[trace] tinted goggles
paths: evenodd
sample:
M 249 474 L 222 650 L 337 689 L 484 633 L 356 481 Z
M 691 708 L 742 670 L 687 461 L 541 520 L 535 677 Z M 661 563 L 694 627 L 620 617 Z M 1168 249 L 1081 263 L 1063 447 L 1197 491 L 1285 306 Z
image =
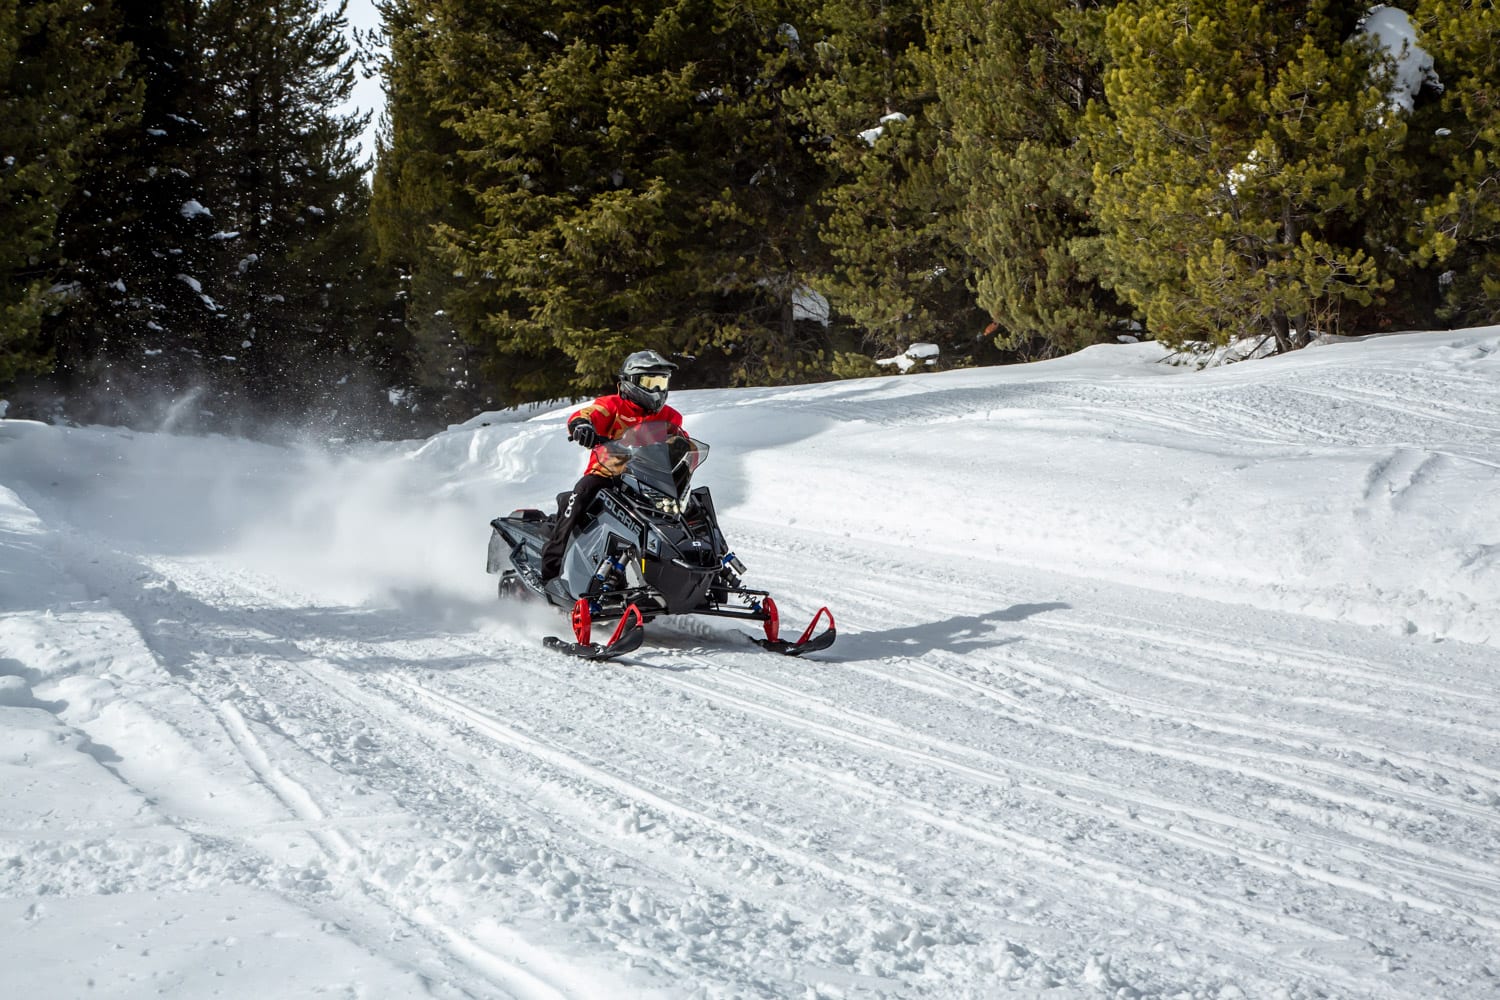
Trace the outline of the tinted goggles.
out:
M 669 376 L 665 374 L 646 374 L 635 377 L 634 382 L 643 389 L 651 392 L 667 390 L 669 383 Z

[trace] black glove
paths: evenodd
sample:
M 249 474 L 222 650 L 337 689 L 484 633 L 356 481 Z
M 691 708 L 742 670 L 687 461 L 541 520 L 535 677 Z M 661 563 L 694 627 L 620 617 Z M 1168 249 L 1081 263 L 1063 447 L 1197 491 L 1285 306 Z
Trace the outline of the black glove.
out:
M 580 418 L 569 425 L 569 436 L 571 440 L 575 441 L 585 448 L 593 448 L 599 441 L 598 433 L 589 420 Z

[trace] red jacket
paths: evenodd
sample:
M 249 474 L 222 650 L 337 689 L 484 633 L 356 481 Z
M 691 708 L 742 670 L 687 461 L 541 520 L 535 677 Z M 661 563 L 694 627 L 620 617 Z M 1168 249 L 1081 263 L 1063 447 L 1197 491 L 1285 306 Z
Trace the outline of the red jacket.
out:
M 602 439 L 617 439 L 630 429 L 643 424 L 663 424 L 660 428 L 664 438 L 673 434 L 685 435 L 681 414 L 670 406 L 665 405 L 656 413 L 648 414 L 633 402 L 617 394 L 600 397 L 581 407 L 569 416 L 567 423 L 570 427 L 576 419 L 583 418 L 588 420 Z M 601 464 L 601 449 L 595 448 L 592 453 L 585 474 L 608 476 L 619 475 L 618 469 L 612 471 Z

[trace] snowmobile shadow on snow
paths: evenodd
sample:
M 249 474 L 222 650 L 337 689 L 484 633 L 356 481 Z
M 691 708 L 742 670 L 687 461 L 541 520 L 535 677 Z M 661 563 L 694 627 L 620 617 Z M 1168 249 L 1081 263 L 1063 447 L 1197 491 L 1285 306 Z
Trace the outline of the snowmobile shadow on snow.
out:
M 680 663 L 662 662 L 656 659 L 643 659 L 626 655 L 612 661 L 620 665 L 654 671 L 681 673 L 690 673 L 700 671 L 705 667 Z M 653 640 L 653 652 L 656 648 L 654 638 Z
M 985 614 L 956 616 L 946 620 L 881 630 L 846 634 L 840 651 L 848 654 L 840 659 L 874 659 L 890 657 L 913 658 L 940 651 L 962 654 L 982 649 L 995 648 L 1021 641 L 1020 637 L 997 635 L 997 629 L 1005 623 L 1018 622 L 1041 613 L 1072 609 L 1071 605 L 1059 602 L 1020 604 Z
M 727 642 L 737 642 L 752 636 L 740 630 L 723 630 L 710 627 L 701 619 L 690 616 L 671 616 L 655 620 L 652 633 L 649 658 L 622 656 L 618 662 L 627 665 L 678 673 L 693 673 L 707 668 L 703 658 L 712 655 L 713 650 Z
M 0 679 L 12 677 L 20 678 L 24 682 L 24 686 L 18 688 L 12 685 L 0 685 L 0 708 L 35 708 L 57 715 L 66 710 L 69 704 L 65 701 L 44 701 L 36 698 L 31 686 L 44 680 L 40 671 L 27 667 L 19 661 L 8 657 L 0 657 Z
M 8 657 L 0 657 L 0 677 L 21 677 L 28 685 L 37 683 L 43 679 L 41 671 L 25 666 L 21 661 Z

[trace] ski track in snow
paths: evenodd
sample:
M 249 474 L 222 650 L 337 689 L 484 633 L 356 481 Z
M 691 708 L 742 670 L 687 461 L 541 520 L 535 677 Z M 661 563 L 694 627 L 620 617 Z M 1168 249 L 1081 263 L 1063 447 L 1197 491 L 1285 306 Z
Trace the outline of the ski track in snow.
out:
M 398 658 L 370 644 L 306 633 L 298 615 L 233 611 L 237 606 L 298 607 L 296 595 L 234 592 L 237 581 L 198 580 L 199 567 L 169 567 L 176 592 L 213 598 L 228 645 L 284 644 L 280 656 L 221 657 L 194 665 L 178 640 L 140 622 L 147 643 L 168 668 L 202 686 L 248 768 L 320 842 L 326 868 L 348 872 L 459 961 L 515 997 L 577 995 L 486 950 L 381 871 L 383 853 L 340 832 L 308 785 L 287 777 L 247 718 L 277 733 L 276 715 L 298 719 L 286 755 L 318 755 L 323 733 L 351 734 L 377 748 L 422 739 L 430 752 L 422 768 L 355 772 L 396 802 L 475 782 L 493 790 L 533 785 L 524 801 L 446 803 L 438 818 L 418 810 L 413 826 L 439 828 L 439 843 L 483 831 L 497 816 L 529 815 L 565 852 L 554 858 L 529 836 L 516 851 L 485 838 L 461 848 L 535 878 L 524 891 L 554 898 L 553 920 L 628 907 L 644 886 L 674 887 L 645 908 L 680 926 L 683 913 L 745 912 L 784 928 L 782 940 L 762 941 L 738 980 L 721 949 L 704 950 L 707 967 L 660 961 L 637 929 L 603 941 L 629 953 L 630 937 L 664 982 L 713 980 L 728 993 L 782 995 L 798 982 L 759 982 L 766 949 L 795 966 L 798 926 L 822 927 L 843 910 L 848 925 L 828 929 L 854 938 L 872 911 L 891 921 L 915 952 L 969 944 L 953 913 L 980 925 L 1035 922 L 1100 947 L 1116 983 L 1147 993 L 1185 985 L 1158 976 L 1155 955 L 1101 949 L 1123 908 L 1161 926 L 1162 940 L 1212 956 L 1255 950 L 1272 976 L 1258 988 L 1303 981 L 1354 993 L 1371 986 L 1317 952 L 1346 942 L 1372 906 L 1406 908 L 1474 928 L 1453 927 L 1455 947 L 1477 947 L 1500 928 L 1500 881 L 1495 870 L 1497 769 L 1465 767 L 1351 742 L 1348 719 L 1315 730 L 1279 723 L 1273 748 L 1258 713 L 1184 711 L 1183 705 L 1110 689 L 1090 676 L 1110 622 L 1048 625 L 1061 606 L 1013 614 L 1029 634 L 994 663 L 952 651 L 812 666 L 701 646 L 692 633 L 651 657 L 667 669 L 598 668 L 491 647 L 479 638 L 404 641 Z M 1326 663 L 1318 650 L 1284 649 L 1267 656 L 1213 640 L 1200 624 L 1179 645 L 1150 641 L 1151 674 L 1203 686 L 1205 673 L 1244 677 L 1250 667 L 1262 686 L 1222 681 L 1212 689 L 1274 702 L 1263 681 L 1277 665 Z M 717 782 L 682 769 L 697 756 L 654 715 L 666 702 L 678 719 L 725 715 L 715 742 L 731 738 L 738 765 Z M 598 865 L 602 853 L 623 887 L 584 889 L 575 872 Z M 1478 732 L 1486 714 L 1459 692 L 1422 684 L 1424 696 L 1462 706 Z M 486 707 L 521 674 L 538 690 L 504 711 Z M 498 665 L 434 672 L 415 666 L 364 667 L 368 661 L 483 663 L 493 656 Z M 1310 708 L 1369 716 L 1368 699 L 1318 698 Z M 911 986 L 980 996 L 984 976 Z M 900 962 L 863 971 L 883 989 L 901 993 Z M 571 719 L 541 726 L 561 679 Z M 841 831 L 867 848 L 838 851 L 835 837 L 799 839 L 797 831 Z M 1074 977 L 1060 959 L 1028 951 L 1060 982 Z M 895 688 L 935 702 L 915 708 L 885 703 Z M 1354 677 L 1381 674 L 1378 663 L 1337 664 Z M 876 592 L 863 607 L 878 615 L 891 595 Z M 933 607 L 951 606 L 966 588 L 940 595 Z M 622 834 L 647 840 L 638 857 Z M 851 707 L 874 694 L 882 701 L 869 709 Z M 1469 851 L 1435 848 L 1432 842 L 1470 845 Z M 1021 729 L 996 749 L 983 743 Z M 248 718 L 235 701 L 260 705 Z
M 1305 591 L 1251 590 L 1266 600 L 1225 603 L 1167 576 L 1149 590 L 1124 571 L 1090 576 L 1066 557 L 1054 569 L 963 553 L 963 528 L 929 551 L 838 524 L 836 507 L 789 525 L 776 502 L 725 509 L 726 534 L 791 619 L 827 600 L 838 616 L 840 640 L 817 661 L 761 653 L 721 623 L 660 619 L 639 652 L 602 666 L 545 653 L 534 640 L 563 621 L 533 607 L 447 617 L 413 609 L 338 604 L 227 560 L 159 550 L 72 516 L 66 502 L 23 491 L 47 528 L 60 588 L 35 637 L 91 636 L 74 662 L 28 672 L 34 705 L 51 712 L 126 790 L 124 818 L 67 831 L 0 821 L 0 898 L 47 900 L 126 892 L 242 887 L 273 894 L 400 974 L 362 973 L 364 995 L 463 997 L 987 997 L 996 996 L 1469 998 L 1500 995 L 1500 668 L 1493 644 L 1424 638 L 1294 606 Z M 1247 364 L 1204 390 L 1176 378 L 983 384 L 881 381 L 900 406 L 867 407 L 856 386 L 765 394 L 763 402 L 817 418 L 932 428 L 983 414 L 1021 434 L 1129 413 L 1132 442 L 1179 434 L 1181 447 L 1358 459 L 1351 518 L 1398 519 L 1457 464 L 1500 468 L 1499 389 L 1459 343 L 1421 370 L 1377 359 L 1359 367 L 1308 364 L 1291 385 Z

